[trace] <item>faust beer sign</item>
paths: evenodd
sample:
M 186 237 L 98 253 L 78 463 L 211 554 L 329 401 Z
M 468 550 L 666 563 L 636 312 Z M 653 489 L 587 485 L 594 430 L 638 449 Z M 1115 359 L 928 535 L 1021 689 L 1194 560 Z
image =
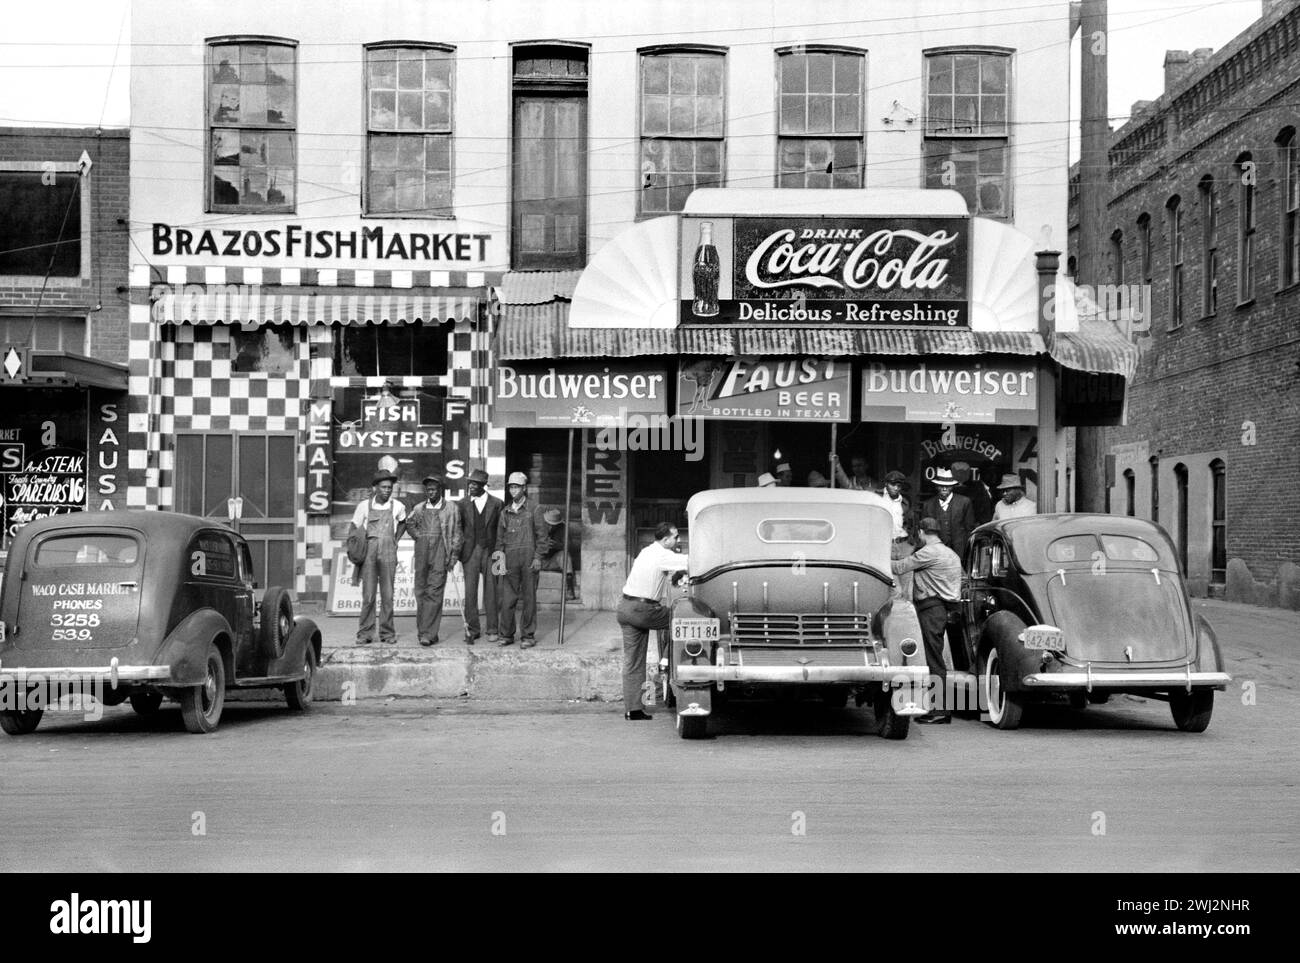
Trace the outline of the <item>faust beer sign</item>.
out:
M 739 218 L 683 216 L 681 223 L 682 283 L 681 319 L 683 323 L 754 323 L 968 328 L 970 219 L 961 217 L 873 218 L 763 217 Z
M 682 363 L 678 372 L 678 416 L 718 419 L 846 422 L 850 420 L 850 364 L 832 358 L 760 358 L 738 357 L 730 359 L 706 359 Z

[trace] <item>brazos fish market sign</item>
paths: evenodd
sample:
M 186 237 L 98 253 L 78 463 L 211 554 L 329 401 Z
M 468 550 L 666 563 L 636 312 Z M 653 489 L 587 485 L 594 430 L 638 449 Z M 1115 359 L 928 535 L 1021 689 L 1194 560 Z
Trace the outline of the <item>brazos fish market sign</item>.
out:
M 1036 423 L 1037 395 L 1037 373 L 1033 361 L 1009 360 L 997 363 L 928 361 L 902 362 L 867 362 L 862 369 L 862 421 L 987 423 L 992 424 L 1031 425 Z
M 850 421 L 850 365 L 844 362 L 825 358 L 801 358 L 787 359 L 738 357 L 730 359 L 707 359 L 681 363 L 678 380 L 678 416 L 719 419 L 845 422 Z
M 495 422 L 509 428 L 540 427 L 574 427 L 624 424 L 629 415 L 650 416 L 667 414 L 667 375 L 665 369 L 633 365 L 599 364 L 581 364 L 570 366 L 514 365 L 500 364 L 495 372 Z

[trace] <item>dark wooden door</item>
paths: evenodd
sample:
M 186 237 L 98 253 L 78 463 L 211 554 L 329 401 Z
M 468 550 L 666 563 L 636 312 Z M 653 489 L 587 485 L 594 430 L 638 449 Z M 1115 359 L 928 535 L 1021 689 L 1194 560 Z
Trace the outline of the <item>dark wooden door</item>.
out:
M 586 240 L 586 151 L 587 125 L 585 96 L 516 96 L 514 110 L 512 226 L 512 266 L 517 269 L 581 269 L 585 264 Z

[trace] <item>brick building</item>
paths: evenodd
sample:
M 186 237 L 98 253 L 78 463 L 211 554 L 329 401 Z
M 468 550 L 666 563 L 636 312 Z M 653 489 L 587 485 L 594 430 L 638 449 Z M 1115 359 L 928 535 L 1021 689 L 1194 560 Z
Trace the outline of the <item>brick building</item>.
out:
M 0 551 L 19 527 L 36 518 L 84 508 L 125 507 L 125 435 L 128 341 L 128 250 L 129 136 L 127 130 L 0 128 L 0 413 L 0 498 L 4 502 Z
M 1082 280 L 1111 286 L 1111 307 L 1131 328 L 1142 357 L 1129 396 L 1127 425 L 1106 430 L 1109 511 L 1157 519 L 1178 543 L 1193 592 L 1300 609 L 1300 513 L 1289 507 L 1285 494 L 1300 477 L 1300 116 L 1300 2 L 1265 3 L 1263 16 L 1221 50 L 1169 51 L 1165 59 L 1165 90 L 1157 100 L 1135 104 L 1132 119 L 1113 135 L 1109 153 L 1108 278 Z

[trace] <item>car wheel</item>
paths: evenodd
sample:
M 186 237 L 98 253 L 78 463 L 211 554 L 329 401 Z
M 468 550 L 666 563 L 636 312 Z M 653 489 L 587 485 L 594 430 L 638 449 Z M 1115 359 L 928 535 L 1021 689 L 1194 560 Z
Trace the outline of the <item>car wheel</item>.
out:
M 1023 698 L 1020 694 L 1007 691 L 1006 684 L 997 647 L 990 648 L 986 654 L 981 678 L 982 694 L 989 717 L 990 724 L 997 728 L 1007 730 L 1016 729 L 1020 725 L 1024 707 Z
M 260 641 L 264 653 L 268 658 L 275 659 L 283 655 L 285 642 L 292 631 L 294 623 L 292 604 L 288 591 L 279 587 L 271 587 L 265 593 L 261 607 L 261 634 Z
M 679 736 L 683 739 L 703 739 L 707 736 L 708 716 L 685 716 L 679 713 L 676 717 L 676 726 Z
M 878 692 L 873 701 L 873 707 L 878 735 L 883 738 L 893 740 L 899 740 L 906 739 L 909 733 L 911 718 L 898 715 L 893 704 L 893 691 Z
M 207 650 L 205 680 L 201 685 L 189 687 L 181 691 L 180 700 L 183 721 L 187 730 L 193 733 L 207 733 L 213 731 L 218 725 L 224 704 L 225 682 L 225 670 L 221 655 L 216 646 L 210 643 Z
M 1195 689 L 1191 694 L 1184 691 L 1171 692 L 1169 701 L 1172 715 L 1178 730 L 1186 732 L 1204 732 L 1209 725 L 1213 710 L 1214 690 L 1207 688 Z
M 129 699 L 132 709 L 140 716 L 148 717 L 157 713 L 161 706 L 163 699 L 161 692 L 147 691 L 131 695 Z
M 307 645 L 304 663 L 304 678 L 296 682 L 285 685 L 283 690 L 290 710 L 303 711 L 309 709 L 313 696 L 314 679 L 316 672 L 316 661 L 313 646 Z
M 0 711 L 0 729 L 10 735 L 28 735 L 36 729 L 43 715 L 44 709 L 38 709 Z

